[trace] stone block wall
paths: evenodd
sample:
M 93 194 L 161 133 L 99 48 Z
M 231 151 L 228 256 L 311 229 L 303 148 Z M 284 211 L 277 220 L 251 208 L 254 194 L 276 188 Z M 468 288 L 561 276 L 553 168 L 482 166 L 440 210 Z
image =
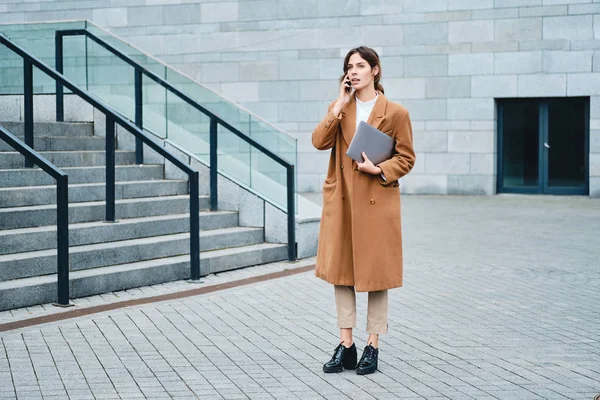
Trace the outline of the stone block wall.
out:
M 337 79 L 341 73 L 343 57 L 350 48 L 363 44 L 373 47 L 380 53 L 383 65 L 383 84 L 390 99 L 404 104 L 411 111 L 417 160 L 414 171 L 402 181 L 402 192 L 446 194 L 460 193 L 491 194 L 496 192 L 497 146 L 495 98 L 526 97 L 590 96 L 590 195 L 600 196 L 600 0 L 241 0 L 233 1 L 201 0 L 141 0 L 79 1 L 53 0 L 23 3 L 19 0 L 3 0 L 0 4 L 0 23 L 87 18 L 270 121 L 298 138 L 299 156 L 298 165 L 300 191 L 320 191 L 328 158 L 312 148 L 310 134 L 337 93 Z

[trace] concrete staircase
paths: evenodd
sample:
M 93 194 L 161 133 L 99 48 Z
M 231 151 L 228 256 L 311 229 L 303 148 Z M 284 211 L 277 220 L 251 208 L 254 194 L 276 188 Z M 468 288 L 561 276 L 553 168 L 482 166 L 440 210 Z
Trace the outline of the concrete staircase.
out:
M 116 209 L 117 223 L 104 223 L 104 177 L 105 173 L 104 137 L 93 136 L 93 123 L 35 123 L 35 149 L 69 175 L 70 281 L 71 298 L 189 278 L 189 205 L 188 184 L 186 180 L 165 179 L 165 164 L 135 165 L 135 155 L 132 151 L 116 150 Z M 56 301 L 56 189 L 54 180 L 38 168 L 23 169 L 23 157 L 0 140 L 0 311 Z M 265 243 L 264 227 L 241 227 L 238 223 L 238 211 L 208 212 L 209 196 L 200 196 L 201 260 L 201 275 L 287 259 L 287 245 Z M 19 137 L 23 137 L 23 123 L 8 122 L 0 124 Z

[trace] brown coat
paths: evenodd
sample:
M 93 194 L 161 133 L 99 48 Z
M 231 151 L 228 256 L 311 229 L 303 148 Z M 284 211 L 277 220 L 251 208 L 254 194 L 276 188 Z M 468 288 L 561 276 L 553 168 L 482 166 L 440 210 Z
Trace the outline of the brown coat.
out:
M 350 101 L 342 110 L 339 117 L 334 116 L 331 109 L 335 103 L 330 104 L 328 113 L 312 134 L 312 144 L 319 150 L 332 149 L 327 176 L 323 188 L 323 206 L 315 275 L 334 285 L 354 286 L 357 292 L 378 291 L 402 286 L 403 271 L 399 179 L 411 170 L 415 161 L 411 124 L 408 111 L 400 105 L 389 101 L 380 93 L 367 122 L 395 139 L 395 151 L 392 158 L 379 164 L 387 180 L 378 175 L 373 175 L 359 171 L 356 162 L 345 154 L 354 135 L 356 126 L 356 102 L 353 95 Z

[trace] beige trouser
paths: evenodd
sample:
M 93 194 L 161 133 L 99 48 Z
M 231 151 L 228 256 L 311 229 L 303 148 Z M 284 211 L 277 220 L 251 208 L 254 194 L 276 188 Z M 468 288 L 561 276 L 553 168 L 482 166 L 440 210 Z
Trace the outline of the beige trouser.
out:
M 388 330 L 388 290 L 382 290 L 384 291 L 368 292 L 368 307 L 366 332 L 373 334 L 385 334 Z M 338 319 L 338 328 L 356 328 L 356 300 L 354 287 L 350 286 L 342 286 L 334 285 L 334 289 Z

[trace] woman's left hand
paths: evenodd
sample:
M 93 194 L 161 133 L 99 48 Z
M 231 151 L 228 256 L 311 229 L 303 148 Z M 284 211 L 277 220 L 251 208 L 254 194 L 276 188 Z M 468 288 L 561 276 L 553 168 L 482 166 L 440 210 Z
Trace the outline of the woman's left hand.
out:
M 374 175 L 379 175 L 383 172 L 382 171 L 380 167 L 376 166 L 372 163 L 364 152 L 362 152 L 362 156 L 365 161 L 362 163 L 357 162 L 358 169 L 363 172 L 368 173 Z

